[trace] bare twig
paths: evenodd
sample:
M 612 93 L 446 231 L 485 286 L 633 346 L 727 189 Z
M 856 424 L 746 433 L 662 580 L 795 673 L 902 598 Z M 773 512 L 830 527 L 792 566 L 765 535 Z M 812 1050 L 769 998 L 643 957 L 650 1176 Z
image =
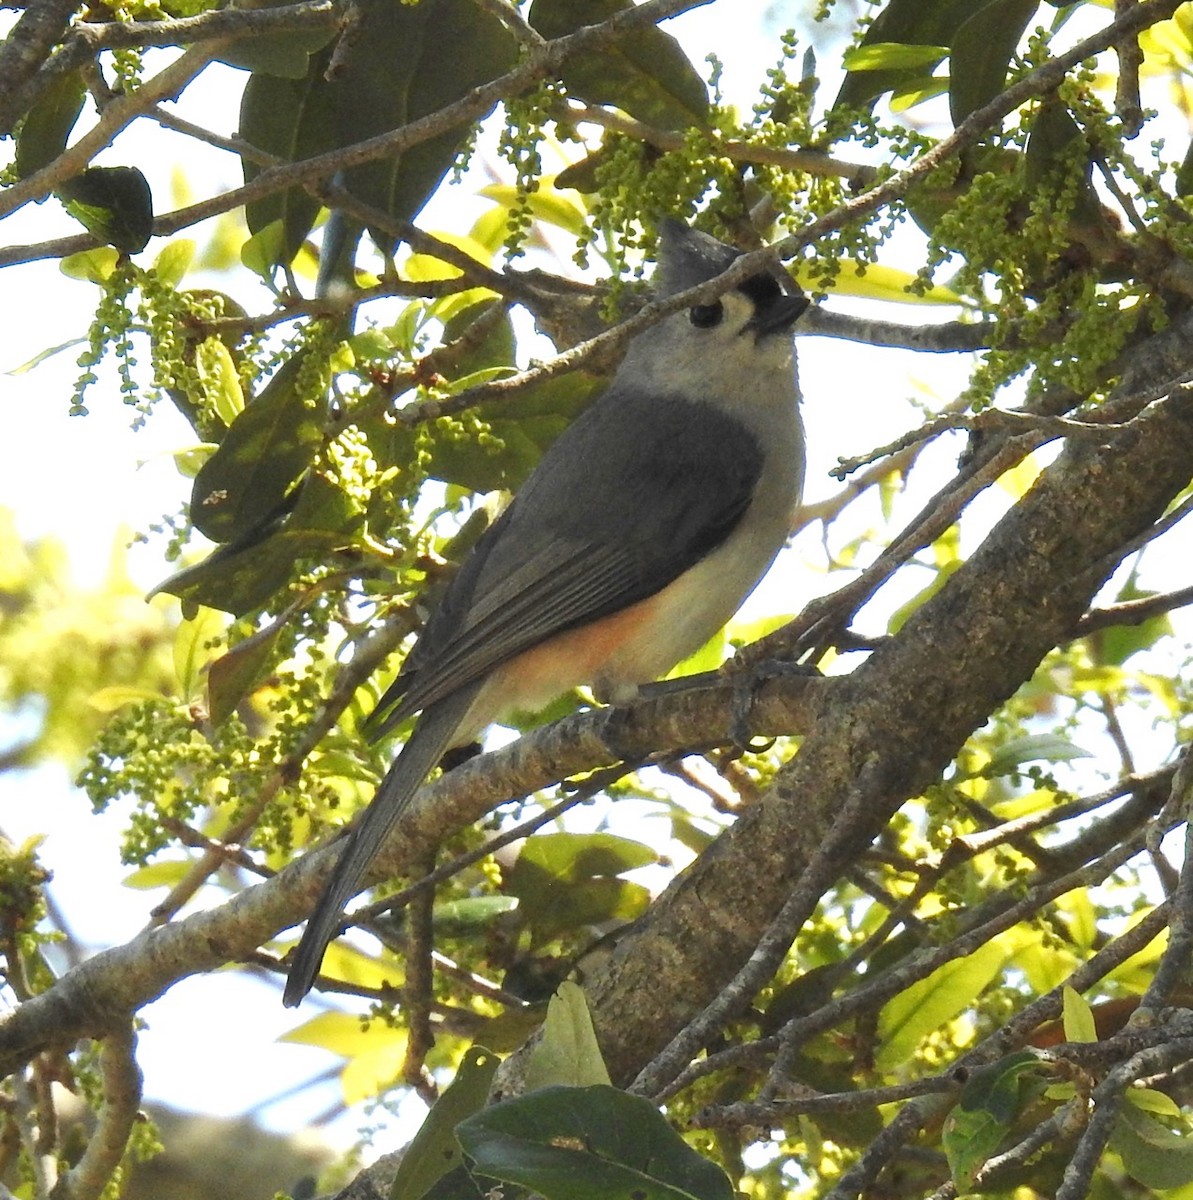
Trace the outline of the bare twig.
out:
M 1122 123 L 1125 138 L 1134 138 L 1144 123 L 1140 94 L 1140 69 L 1143 63 L 1143 54 L 1137 33 L 1130 33 L 1117 40 L 1114 47 L 1118 58 L 1119 67 L 1116 80 L 1115 111 Z M 1133 0 L 1115 0 L 1114 9 L 1116 19 L 1124 17 L 1133 5 Z
M 1186 744 L 1173 776 L 1171 794 L 1164 814 L 1171 819 L 1182 819 L 1185 823 L 1184 859 L 1176 889 L 1171 897 L 1172 913 L 1168 943 L 1141 1003 L 1141 1008 L 1153 1012 L 1163 1007 L 1182 979 L 1186 978 L 1193 955 L 1193 755 Z
M 714 143 L 717 154 L 737 162 L 776 166 L 785 170 L 813 175 L 841 177 L 854 186 L 864 186 L 875 181 L 879 173 L 876 167 L 837 159 L 820 151 L 760 145 L 738 140 L 718 140 Z M 595 106 L 573 104 L 560 108 L 555 114 L 557 118 L 571 124 L 593 124 L 667 151 L 683 150 L 688 144 L 686 135 L 682 132 L 654 127 L 621 113 Z
M 78 1163 L 62 1178 L 52 1194 L 52 1200 L 94 1200 L 103 1193 L 125 1153 L 130 1135 L 137 1120 L 142 1094 L 142 1076 L 136 1061 L 136 1035 L 130 1021 L 105 1035 L 100 1046 L 99 1063 L 103 1086 L 103 1099 L 96 1126 Z
M 430 1017 L 434 997 L 432 964 L 434 889 L 428 888 L 412 899 L 407 926 L 408 933 L 404 967 L 404 980 L 401 993 L 409 1032 L 402 1068 L 402 1078 L 430 1105 L 438 1094 L 436 1086 L 424 1060 L 435 1043 Z M 424 873 L 434 862 L 434 851 L 424 856 L 421 869 Z
M 1083 637 L 1107 627 L 1138 625 L 1158 616 L 1193 603 L 1193 586 L 1175 591 L 1123 602 L 1104 608 L 1092 610 L 1083 617 L 1074 630 L 1074 636 Z
M 534 29 L 514 4 L 504 0 L 473 0 L 477 7 L 495 16 L 504 24 L 523 48 L 538 49 L 546 44 L 546 39 Z

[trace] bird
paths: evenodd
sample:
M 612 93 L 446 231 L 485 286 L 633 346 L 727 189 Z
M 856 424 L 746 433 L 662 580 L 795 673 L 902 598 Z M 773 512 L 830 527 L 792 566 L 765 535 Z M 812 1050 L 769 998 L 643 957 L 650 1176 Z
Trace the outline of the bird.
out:
M 283 1003 L 292 1008 L 307 995 L 364 872 L 422 783 L 449 749 L 470 743 L 485 727 L 511 711 L 532 711 L 585 683 L 600 702 L 622 705 L 703 645 L 731 618 L 771 565 L 789 535 L 802 494 L 806 458 L 792 328 L 810 302 L 778 265 L 749 276 L 718 298 L 669 315 L 634 336 L 609 386 L 551 445 L 502 514 L 474 544 L 427 620 L 396 678 L 362 727 L 376 741 L 415 713 L 419 719 L 361 818 L 353 825 L 289 965 Z M 661 222 L 654 292 L 664 298 L 715 278 L 742 252 L 676 219 Z

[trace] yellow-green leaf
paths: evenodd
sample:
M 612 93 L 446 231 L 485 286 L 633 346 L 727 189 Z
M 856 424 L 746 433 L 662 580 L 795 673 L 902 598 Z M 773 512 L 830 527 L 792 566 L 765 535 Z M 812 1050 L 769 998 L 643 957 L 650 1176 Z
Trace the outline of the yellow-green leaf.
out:
M 1063 1016 L 1063 1026 L 1066 1038 L 1069 1042 L 1094 1042 L 1098 1040 L 1095 1020 L 1090 1004 L 1070 986 L 1065 985 L 1062 990 Z
M 912 1059 L 922 1039 L 965 1010 L 978 996 L 995 976 L 1008 956 L 1008 949 L 996 938 L 968 956 L 945 964 L 892 999 L 882 1010 L 879 1017 L 879 1029 L 883 1042 L 877 1058 L 879 1069 L 890 1070 L 903 1066 Z
M 923 291 L 911 290 L 917 282 L 917 275 L 883 264 L 864 264 L 852 259 L 843 259 L 838 262 L 839 272 L 828 290 L 833 293 L 910 304 L 941 304 L 956 305 L 961 303 L 961 297 L 946 285 L 935 285 Z M 795 270 L 796 279 L 807 289 L 813 290 L 821 285 L 809 266 L 800 265 Z
M 157 255 L 154 261 L 153 268 L 159 280 L 176 289 L 185 276 L 194 258 L 196 247 L 195 240 L 187 238 L 176 238 L 168 242 Z
M 526 1091 L 559 1084 L 576 1087 L 611 1083 L 598 1043 L 583 990 L 574 982 L 564 981 L 549 1002 L 547 1016 L 540 1039 L 533 1051 L 526 1072 Z

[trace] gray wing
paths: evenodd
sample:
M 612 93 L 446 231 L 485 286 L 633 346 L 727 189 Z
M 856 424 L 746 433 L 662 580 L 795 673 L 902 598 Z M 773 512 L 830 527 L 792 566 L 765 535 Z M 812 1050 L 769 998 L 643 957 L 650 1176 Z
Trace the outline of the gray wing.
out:
M 400 674 L 368 720 L 370 734 L 381 736 L 410 714 L 479 679 L 496 666 L 552 636 L 611 614 L 653 595 L 704 558 L 730 534 L 748 509 L 763 466 L 763 450 L 749 430 L 717 409 L 678 397 L 633 395 L 624 391 L 607 393 L 559 438 L 502 516 L 477 543 L 435 610 Z

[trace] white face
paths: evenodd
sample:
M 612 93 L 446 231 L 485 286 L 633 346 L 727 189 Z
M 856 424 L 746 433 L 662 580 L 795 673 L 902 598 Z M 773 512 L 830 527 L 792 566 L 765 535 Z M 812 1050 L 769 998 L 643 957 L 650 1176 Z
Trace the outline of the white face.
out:
M 667 391 L 743 410 L 755 403 L 789 397 L 794 389 L 794 351 L 792 334 L 788 328 L 760 336 L 749 324 L 756 310 L 750 298 L 736 290 L 726 293 L 714 304 L 680 311 L 637 337 L 623 367 L 627 379 L 655 390 Z

